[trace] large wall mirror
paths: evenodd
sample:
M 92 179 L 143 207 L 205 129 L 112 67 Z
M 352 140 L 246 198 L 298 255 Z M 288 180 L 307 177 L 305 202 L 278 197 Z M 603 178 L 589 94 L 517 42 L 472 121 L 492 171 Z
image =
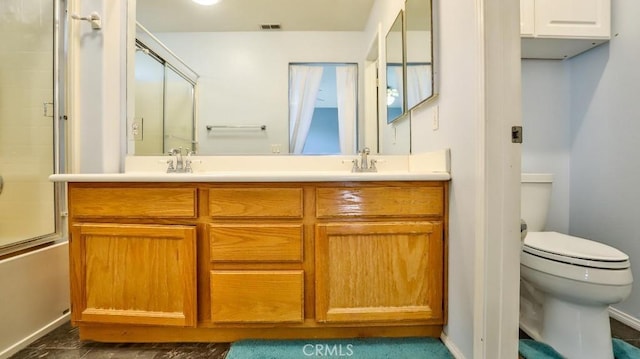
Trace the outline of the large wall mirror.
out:
M 435 91 L 434 86 L 433 47 L 432 43 L 433 35 L 432 4 L 431 0 L 406 0 L 405 8 L 406 36 L 406 78 L 407 108 L 411 109 L 424 102 L 434 96 Z
M 135 19 L 198 74 L 194 111 L 197 119 L 190 138 L 186 130 L 179 134 L 165 133 L 165 137 L 184 142 L 184 147 L 191 145 L 201 155 L 237 154 L 281 154 L 293 153 L 290 120 L 290 65 L 295 64 L 355 65 L 356 109 L 353 150 L 359 149 L 372 140 L 365 139 L 365 128 L 378 127 L 365 125 L 366 120 L 377 124 L 377 118 L 364 115 L 364 76 L 368 47 L 374 35 L 370 25 L 396 16 L 398 9 L 392 14 L 383 14 L 388 7 L 387 0 L 271 0 L 222 0 L 212 6 L 202 6 L 192 1 L 158 0 L 132 0 L 136 3 Z M 315 106 L 327 114 L 335 99 L 334 91 L 320 87 Z M 409 143 L 410 139 L 399 137 L 395 140 Z M 337 72 L 332 69 L 324 72 L 330 74 Z M 369 19 L 373 15 L 381 19 Z

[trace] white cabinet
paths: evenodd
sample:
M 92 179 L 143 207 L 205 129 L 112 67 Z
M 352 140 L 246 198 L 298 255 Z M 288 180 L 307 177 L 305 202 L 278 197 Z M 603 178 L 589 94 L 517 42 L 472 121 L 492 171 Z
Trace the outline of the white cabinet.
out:
M 609 40 L 611 33 L 611 20 L 610 0 L 520 0 L 522 51 L 522 58 L 566 59 L 590 49 Z

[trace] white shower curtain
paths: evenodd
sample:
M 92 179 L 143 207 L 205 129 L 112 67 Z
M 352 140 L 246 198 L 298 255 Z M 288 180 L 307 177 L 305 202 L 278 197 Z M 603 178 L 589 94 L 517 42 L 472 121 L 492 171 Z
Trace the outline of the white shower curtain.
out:
M 431 96 L 432 89 L 430 71 L 431 65 L 409 65 L 407 68 L 407 98 L 408 108 L 411 108 L 423 100 Z
M 336 66 L 336 83 L 337 97 L 340 150 L 341 154 L 354 154 L 356 150 L 355 147 L 355 139 L 357 111 L 357 65 Z
M 318 66 L 290 65 L 290 74 L 289 112 L 290 132 L 290 152 L 296 154 L 301 154 L 308 134 L 312 119 L 316 100 L 322 76 L 323 68 Z

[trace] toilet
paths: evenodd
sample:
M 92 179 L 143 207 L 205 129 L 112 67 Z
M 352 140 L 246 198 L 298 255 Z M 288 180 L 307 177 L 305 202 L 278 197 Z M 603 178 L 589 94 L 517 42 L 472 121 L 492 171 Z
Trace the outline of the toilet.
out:
M 587 239 L 554 232 L 543 232 L 548 212 L 553 178 L 551 174 L 522 174 L 521 191 L 521 214 L 528 227 L 522 244 L 521 259 L 520 328 L 534 339 L 546 343 L 568 359 L 613 359 L 613 354 L 609 320 L 608 307 L 627 298 L 631 291 L 633 279 L 628 255 L 612 247 Z

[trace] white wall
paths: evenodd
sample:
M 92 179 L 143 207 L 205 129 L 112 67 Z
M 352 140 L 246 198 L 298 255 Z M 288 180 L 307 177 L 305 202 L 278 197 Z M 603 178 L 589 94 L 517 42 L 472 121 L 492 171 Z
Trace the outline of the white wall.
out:
M 126 116 L 126 74 L 127 0 L 69 0 L 69 13 L 79 14 L 85 16 L 95 11 L 102 17 L 102 30 L 93 30 L 87 21 L 71 21 L 70 26 L 68 55 L 69 59 L 69 69 L 68 78 L 70 104 L 68 111 L 70 134 L 70 150 L 68 154 L 71 173 L 109 173 L 118 172 L 124 167 L 120 160 L 126 149 L 124 128 L 121 123 Z
M 640 56 L 640 27 L 637 23 L 637 16 L 640 12 L 640 2 L 632 0 L 612 0 L 612 34 L 616 35 L 607 43 L 571 60 L 571 180 L 570 233 L 599 241 L 618 248 L 630 256 L 635 282 L 630 298 L 614 307 L 635 318 L 640 318 L 640 232 L 638 228 L 638 206 L 640 202 L 640 92 L 640 68 L 637 63 Z
M 519 166 L 519 148 L 511 143 L 508 137 L 510 126 L 520 124 L 520 79 L 517 1 L 454 2 L 439 1 L 435 40 L 437 51 L 434 60 L 437 72 L 439 97 L 435 103 L 423 105 L 412 111 L 412 151 L 415 153 L 443 148 L 451 148 L 451 186 L 449 216 L 449 317 L 445 335 L 456 345 L 459 354 L 467 358 L 508 358 L 517 356 L 517 293 L 519 278 L 519 244 L 515 220 L 511 221 L 520 201 L 510 201 L 509 196 L 519 191 L 514 178 L 519 169 L 510 168 L 510 164 Z M 439 125 L 434 129 L 433 118 L 438 119 Z
M 448 324 L 445 329 L 447 335 L 467 358 L 473 358 L 473 334 L 476 240 L 475 228 L 476 224 L 476 154 L 480 130 L 477 116 L 481 98 L 478 92 L 480 73 L 476 48 L 477 44 L 478 15 L 473 9 L 473 3 L 440 1 L 440 11 L 434 15 L 439 17 L 439 28 L 435 30 L 439 47 L 434 62 L 439 69 L 442 79 L 436 92 L 440 94 L 436 103 L 432 106 L 421 106 L 411 112 L 412 153 L 419 153 L 444 148 L 451 148 L 451 172 L 452 178 L 449 201 L 449 263 Z M 436 105 L 439 112 L 439 128 L 436 132 L 431 128 Z
M 522 60 L 522 104 L 524 138 L 522 154 L 522 172 L 552 173 L 554 177 L 550 209 L 545 229 L 567 233 L 569 229 L 569 195 L 570 147 L 570 103 L 569 62 L 556 60 Z
M 271 153 L 271 145 L 280 145 L 282 153 L 287 153 L 289 145 L 289 116 L 288 99 L 289 63 L 316 62 L 359 63 L 359 85 L 362 89 L 366 44 L 362 32 L 227 32 L 223 33 L 161 33 L 156 36 L 200 75 L 198 93 L 198 119 L 197 132 L 200 153 L 210 154 L 239 153 Z M 267 124 L 267 130 L 206 130 L 206 125 L 260 125 Z M 360 95 L 359 101 L 360 117 L 364 106 Z

